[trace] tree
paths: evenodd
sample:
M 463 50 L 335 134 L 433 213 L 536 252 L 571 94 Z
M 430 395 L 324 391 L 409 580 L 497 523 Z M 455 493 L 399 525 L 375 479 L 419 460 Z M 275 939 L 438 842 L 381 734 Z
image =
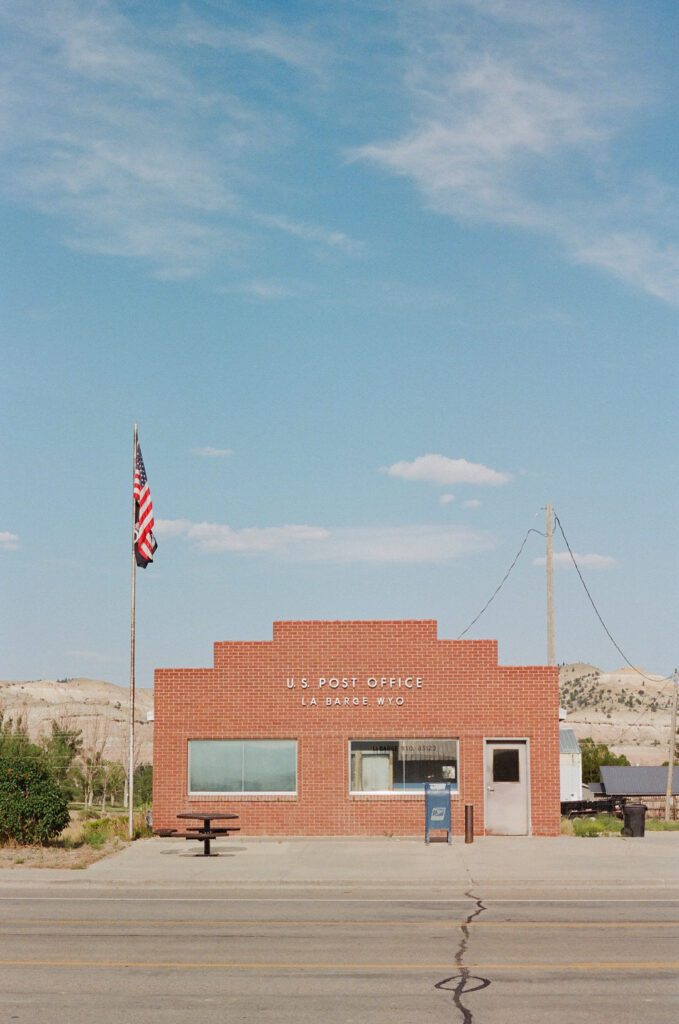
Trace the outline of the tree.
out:
M 65 721 L 58 722 L 54 719 L 51 724 L 51 734 L 41 739 L 41 744 L 55 777 L 70 801 L 75 798 L 78 781 L 74 768 L 74 761 L 81 751 L 83 744 L 82 731 L 74 728 L 69 728 Z
M 134 775 L 134 802 L 136 806 L 150 804 L 152 800 L 152 780 L 153 770 L 152 765 L 148 764 L 137 765 Z
M 109 737 L 109 722 L 97 716 L 92 725 L 84 752 L 80 753 L 78 760 L 78 776 L 83 792 L 83 798 L 87 807 L 91 807 L 94 799 L 95 792 L 100 791 L 105 766 L 104 751 Z
M 124 768 L 120 763 L 111 761 L 104 761 L 101 766 L 96 793 L 97 798 L 101 799 L 101 807 L 103 813 L 108 796 L 113 803 L 114 796 L 122 799 L 126 778 L 126 773 Z
M 582 754 L 582 778 L 584 783 L 598 782 L 600 778 L 599 770 L 601 766 L 629 766 L 630 762 L 624 755 L 614 755 L 605 743 L 596 743 L 590 736 L 579 741 Z
M 29 741 L 27 727 L 21 714 L 15 719 L 10 717 L 5 719 L 4 712 L 0 709 L 0 755 L 10 756 L 29 751 L 35 746 Z
M 68 801 L 55 778 L 43 752 L 40 748 L 30 743 L 12 751 L 9 744 L 3 742 L 0 752 L 0 842 L 12 840 L 22 845 L 37 843 L 43 844 L 60 834 L 69 822 Z

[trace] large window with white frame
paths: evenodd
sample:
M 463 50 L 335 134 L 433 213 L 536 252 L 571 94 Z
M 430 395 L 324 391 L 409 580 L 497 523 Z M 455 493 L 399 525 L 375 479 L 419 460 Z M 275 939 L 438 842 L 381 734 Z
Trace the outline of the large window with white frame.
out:
M 190 740 L 188 746 L 188 788 L 190 794 L 294 794 L 297 787 L 297 740 Z
M 457 739 L 417 738 L 413 739 L 383 740 L 367 739 L 350 741 L 350 791 L 355 794 L 417 791 L 423 789 L 425 783 L 450 782 L 452 791 L 458 791 L 458 743 Z

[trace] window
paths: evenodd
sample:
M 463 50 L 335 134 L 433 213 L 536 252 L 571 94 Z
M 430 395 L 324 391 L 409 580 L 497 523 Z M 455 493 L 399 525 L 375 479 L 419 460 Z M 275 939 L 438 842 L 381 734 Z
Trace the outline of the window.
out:
M 400 792 L 421 790 L 426 782 L 449 782 L 453 791 L 458 790 L 458 741 L 453 739 L 403 739 L 399 740 L 351 740 L 350 745 L 350 790 L 354 793 L 377 792 Z
M 296 793 L 297 742 L 293 740 L 190 740 L 189 745 L 189 793 Z
M 520 782 L 519 751 L 514 748 L 509 748 L 507 749 L 493 749 L 493 782 Z

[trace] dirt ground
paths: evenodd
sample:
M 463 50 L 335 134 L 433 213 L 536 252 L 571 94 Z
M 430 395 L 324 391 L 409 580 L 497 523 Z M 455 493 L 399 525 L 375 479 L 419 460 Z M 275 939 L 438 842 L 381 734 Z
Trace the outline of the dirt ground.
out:
M 0 870 L 17 867 L 82 869 L 93 863 L 114 853 L 126 846 L 126 841 L 115 836 L 96 847 L 83 841 L 83 816 L 80 810 L 72 810 L 70 823 L 58 839 L 46 846 L 24 846 L 9 844 L 0 847 Z
M 75 848 L 66 848 L 56 844 L 48 847 L 32 846 L 28 847 L 16 846 L 8 846 L 0 847 L 0 870 L 17 867 L 82 869 L 95 862 L 123 848 L 126 844 L 117 838 L 97 848 L 85 844 Z

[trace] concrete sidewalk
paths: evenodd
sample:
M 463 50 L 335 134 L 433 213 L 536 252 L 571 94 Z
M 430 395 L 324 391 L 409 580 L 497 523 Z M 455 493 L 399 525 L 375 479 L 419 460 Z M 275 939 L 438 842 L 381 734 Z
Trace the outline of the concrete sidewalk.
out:
M 237 886 L 269 887 L 346 886 L 393 890 L 443 887 L 462 892 L 481 885 L 487 892 L 497 889 L 584 892 L 639 889 L 679 894 L 679 833 L 647 833 L 644 839 L 604 837 L 593 839 L 562 836 L 557 838 L 480 838 L 468 846 L 458 837 L 450 844 L 433 842 L 427 847 L 421 839 L 369 838 L 287 838 L 275 839 L 245 838 L 221 840 L 213 844 L 214 856 L 205 859 L 195 845 L 181 840 L 157 838 L 135 842 L 116 855 L 99 861 L 82 871 L 17 868 L 0 872 L 0 887 L 20 883 L 42 885 L 67 882 L 79 885 L 147 887 L 182 886 L 194 887 Z

